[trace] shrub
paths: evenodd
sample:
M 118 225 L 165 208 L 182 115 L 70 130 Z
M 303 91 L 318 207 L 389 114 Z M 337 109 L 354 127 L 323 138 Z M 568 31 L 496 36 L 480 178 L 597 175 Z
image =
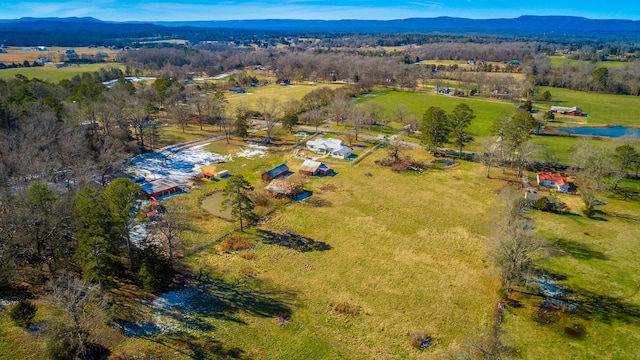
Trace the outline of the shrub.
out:
M 552 211 L 553 206 L 546 197 L 543 196 L 533 202 L 533 208 L 541 211 L 550 212 Z
M 411 346 L 417 349 L 421 349 L 426 347 L 430 345 L 432 342 L 432 338 L 425 333 L 420 331 L 413 331 L 410 336 L 410 340 Z
M 288 324 L 291 320 L 291 316 L 288 314 L 281 312 L 274 314 L 274 319 L 279 326 L 283 327 Z
M 249 267 L 243 267 L 239 269 L 239 274 L 240 274 L 247 277 L 252 277 L 256 275 L 256 271 L 253 268 Z
M 255 206 L 267 207 L 271 204 L 271 200 L 269 196 L 263 191 L 253 190 L 249 195 L 252 201 Z
M 332 307 L 332 311 L 343 315 L 357 315 L 360 313 L 360 309 L 356 306 L 346 302 L 342 302 L 337 304 Z
M 49 336 L 46 345 L 46 357 L 53 360 L 62 360 L 82 358 L 86 351 L 85 343 L 88 333 L 83 329 L 77 329 L 60 322 L 55 322 L 49 330 Z
M 224 253 L 237 251 L 249 249 L 253 247 L 254 243 L 249 240 L 249 238 L 241 236 L 232 235 L 225 238 L 220 245 L 220 251 Z
M 18 326 L 25 328 L 29 328 L 32 324 L 34 319 L 37 312 L 37 308 L 35 304 L 28 300 L 20 300 L 11 310 L 9 314 L 14 323 Z
M 242 252 L 239 256 L 244 259 L 247 260 L 253 260 L 256 256 L 257 255 L 253 252 Z

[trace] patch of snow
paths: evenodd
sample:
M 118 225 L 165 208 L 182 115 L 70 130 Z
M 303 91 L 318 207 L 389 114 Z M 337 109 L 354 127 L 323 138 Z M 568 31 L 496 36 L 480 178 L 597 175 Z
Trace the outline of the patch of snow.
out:
M 127 165 L 124 170 L 136 176 L 142 176 L 149 180 L 153 180 L 162 178 L 171 180 L 180 184 L 186 184 L 190 179 L 199 174 L 203 166 L 213 163 L 223 162 L 226 159 L 221 155 L 204 150 L 203 147 L 209 144 L 206 144 L 186 149 L 174 148 L 167 148 L 139 155 L 129 160 Z
M 14 299 L 8 298 L 1 298 L 0 301 L 0 312 L 9 307 L 17 303 L 18 301 Z
M 240 157 L 244 158 L 249 159 L 256 157 L 264 157 L 267 153 L 268 149 L 267 147 L 255 144 L 250 144 L 241 151 L 235 154 L 234 153 L 234 157 Z

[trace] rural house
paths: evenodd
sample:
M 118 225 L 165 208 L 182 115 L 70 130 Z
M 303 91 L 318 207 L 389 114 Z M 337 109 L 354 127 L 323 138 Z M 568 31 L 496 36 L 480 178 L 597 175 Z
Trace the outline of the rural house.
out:
M 344 159 L 348 159 L 352 153 L 352 148 L 345 146 L 343 141 L 339 139 L 331 138 L 317 138 L 307 141 L 306 146 L 307 150 L 312 151 L 319 154 L 330 154 L 332 157 Z
M 320 162 L 311 160 L 305 160 L 299 169 L 300 173 L 307 176 L 313 176 L 320 175 L 325 176 L 331 173 L 332 169 L 325 165 Z
M 550 110 L 553 114 L 554 113 L 565 115 L 578 116 L 583 116 L 583 110 L 575 106 L 573 107 L 569 107 L 551 106 Z
M 282 164 L 278 166 L 266 172 L 265 172 L 261 175 L 261 179 L 264 181 L 271 181 L 274 179 L 282 177 L 287 174 L 289 173 L 289 169 L 287 165 L 286 164 Z
M 569 183 L 566 177 L 558 173 L 546 172 L 539 172 L 536 176 L 537 182 L 539 185 L 547 187 L 552 187 L 556 188 L 558 192 L 568 192 L 569 188 Z

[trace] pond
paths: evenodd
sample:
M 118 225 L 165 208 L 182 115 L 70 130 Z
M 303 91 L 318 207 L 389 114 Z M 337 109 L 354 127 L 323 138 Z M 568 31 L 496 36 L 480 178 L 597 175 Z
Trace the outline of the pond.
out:
M 229 220 L 233 220 L 231 213 L 231 207 L 229 207 L 224 211 L 221 210 L 221 205 L 223 200 L 223 193 L 219 191 L 212 194 L 203 199 L 201 207 L 208 212 L 216 216 Z
M 594 136 L 617 138 L 624 137 L 629 137 L 640 138 L 640 129 L 626 127 L 624 126 L 610 126 L 608 127 L 566 127 L 556 129 L 560 132 L 571 135 Z

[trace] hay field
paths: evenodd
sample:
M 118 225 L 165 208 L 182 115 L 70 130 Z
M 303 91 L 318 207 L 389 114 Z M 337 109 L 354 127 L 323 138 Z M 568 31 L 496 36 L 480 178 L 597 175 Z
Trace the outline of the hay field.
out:
M 98 71 L 103 68 L 110 68 L 117 67 L 124 71 L 125 66 L 119 63 L 101 63 L 97 64 L 91 64 L 73 65 L 58 69 L 52 64 L 48 64 L 42 67 L 16 68 L 0 70 L 0 79 L 11 79 L 15 77 L 15 75 L 20 74 L 28 78 L 37 78 L 43 80 L 54 82 L 58 82 L 65 79 L 70 79 L 77 75 L 80 75 L 87 72 L 93 72 Z

